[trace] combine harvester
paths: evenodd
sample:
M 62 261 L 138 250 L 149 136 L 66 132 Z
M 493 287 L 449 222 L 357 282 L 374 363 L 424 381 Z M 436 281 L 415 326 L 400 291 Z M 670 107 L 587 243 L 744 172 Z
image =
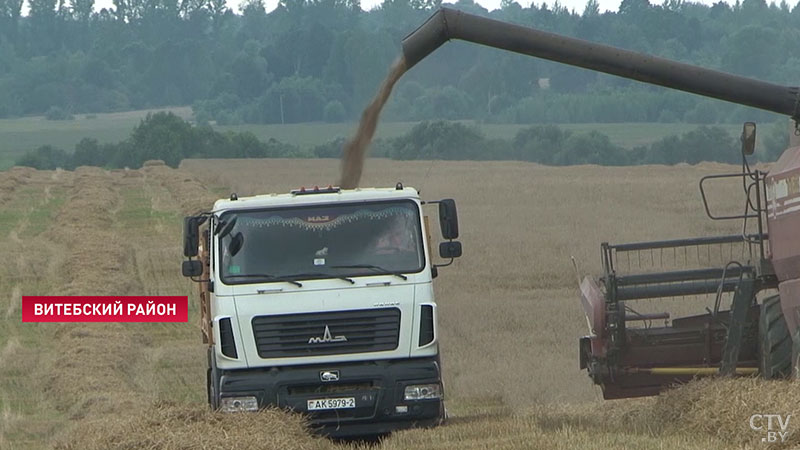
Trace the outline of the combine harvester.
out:
M 707 176 L 699 182 L 706 210 L 712 220 L 732 219 L 744 221 L 741 234 L 602 246 L 603 276 L 598 279 L 587 277 L 581 284 L 582 301 L 590 329 L 590 335 L 580 339 L 580 363 L 608 399 L 655 395 L 668 386 L 701 375 L 720 373 L 726 375 L 759 373 L 766 378 L 786 378 L 797 365 L 800 348 L 800 156 L 800 146 L 787 149 L 768 173 L 750 169 L 746 158 L 755 147 L 755 124 L 746 122 L 742 136 L 743 164 L 741 173 Z M 782 86 L 643 54 L 514 25 L 443 7 L 403 41 L 403 52 L 407 70 L 450 39 L 459 39 L 783 114 L 790 116 L 797 126 L 800 115 L 798 88 Z M 636 300 L 715 294 L 715 304 L 704 314 L 671 319 L 668 313 L 637 314 L 629 304 Z M 718 216 L 711 213 L 705 196 L 705 184 L 723 178 L 741 178 L 744 194 L 744 211 L 738 215 Z M 757 302 L 758 293 L 777 288 L 779 293 Z M 729 309 L 722 306 L 725 292 L 734 294 Z M 656 320 L 665 320 L 665 327 L 649 326 Z M 640 270 L 642 257 L 647 259 L 646 270 Z M 694 267 L 675 268 L 681 261 Z M 671 270 L 653 271 L 660 266 Z M 712 251 L 718 258 L 712 262 Z

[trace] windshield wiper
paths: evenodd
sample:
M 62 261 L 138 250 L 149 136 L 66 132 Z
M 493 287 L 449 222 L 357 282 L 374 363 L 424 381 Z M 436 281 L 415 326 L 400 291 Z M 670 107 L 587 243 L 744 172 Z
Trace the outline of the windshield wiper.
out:
M 242 275 L 232 274 L 228 277 L 255 278 L 264 278 L 273 281 L 284 281 L 295 285 L 299 287 L 303 287 L 303 284 L 296 280 L 300 279 L 318 277 L 327 277 L 336 278 L 350 283 L 355 285 L 355 281 L 350 278 L 343 276 L 319 272 L 315 273 L 309 273 L 295 274 L 283 276 L 277 276 L 269 274 L 240 274 Z
M 226 277 L 251 278 L 261 278 L 266 279 L 272 281 L 282 281 L 290 283 L 298 287 L 304 286 L 299 282 L 295 280 L 284 277 L 278 277 L 274 275 L 268 274 L 230 274 Z
M 354 265 L 341 265 L 329 266 L 332 268 L 362 268 L 375 270 L 382 272 L 379 274 L 383 274 L 392 275 L 401 278 L 402 280 L 406 280 L 409 278 L 401 273 L 392 271 L 376 265 L 368 264 L 356 264 Z
M 318 272 L 314 273 L 309 273 L 295 274 L 287 276 L 284 278 L 295 280 L 297 279 L 322 277 L 331 278 L 337 278 L 341 280 L 349 282 L 351 284 L 355 284 L 355 281 L 350 278 L 343 276 L 327 273 Z

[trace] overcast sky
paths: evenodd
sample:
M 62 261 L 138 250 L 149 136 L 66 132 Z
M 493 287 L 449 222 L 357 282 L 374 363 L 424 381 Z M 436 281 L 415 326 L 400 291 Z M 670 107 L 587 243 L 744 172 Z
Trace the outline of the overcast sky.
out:
M 586 4 L 586 0 L 560 0 L 560 4 L 581 14 Z M 599 0 L 600 8 L 601 11 L 617 11 L 621 0 Z M 476 0 L 476 2 L 489 10 L 493 10 L 499 8 L 500 0 Z M 362 9 L 368 10 L 381 4 L 383 0 L 361 0 Z M 95 0 L 97 9 L 113 6 L 112 0 Z M 268 10 L 274 9 L 279 0 L 264 0 Z M 228 5 L 238 11 L 240 0 L 228 0 Z M 690 0 L 696 3 L 712 4 L 716 1 L 710 0 Z M 530 1 L 518 1 L 518 3 L 524 7 L 528 7 L 531 3 Z M 654 4 L 660 4 L 662 0 L 649 0 Z M 550 0 L 546 2 L 551 6 L 555 0 Z M 542 0 L 536 0 L 537 5 L 542 3 Z

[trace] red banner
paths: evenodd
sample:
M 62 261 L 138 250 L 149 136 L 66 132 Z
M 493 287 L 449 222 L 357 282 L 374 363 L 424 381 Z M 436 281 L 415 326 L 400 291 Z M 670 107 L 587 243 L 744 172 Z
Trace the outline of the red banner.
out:
M 188 322 L 188 296 L 22 296 L 22 322 Z

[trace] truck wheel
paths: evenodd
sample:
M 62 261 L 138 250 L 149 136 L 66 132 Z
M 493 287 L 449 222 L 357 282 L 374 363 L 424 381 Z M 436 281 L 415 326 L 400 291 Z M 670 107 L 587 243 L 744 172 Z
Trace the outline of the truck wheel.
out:
M 217 410 L 219 407 L 219 399 L 220 377 L 214 361 L 213 348 L 209 348 L 207 376 L 207 394 L 209 406 L 213 410 Z
M 779 296 L 775 295 L 766 298 L 761 305 L 759 324 L 759 368 L 761 375 L 764 379 L 771 379 L 788 378 L 792 373 L 793 346 L 791 337 L 781 309 Z

